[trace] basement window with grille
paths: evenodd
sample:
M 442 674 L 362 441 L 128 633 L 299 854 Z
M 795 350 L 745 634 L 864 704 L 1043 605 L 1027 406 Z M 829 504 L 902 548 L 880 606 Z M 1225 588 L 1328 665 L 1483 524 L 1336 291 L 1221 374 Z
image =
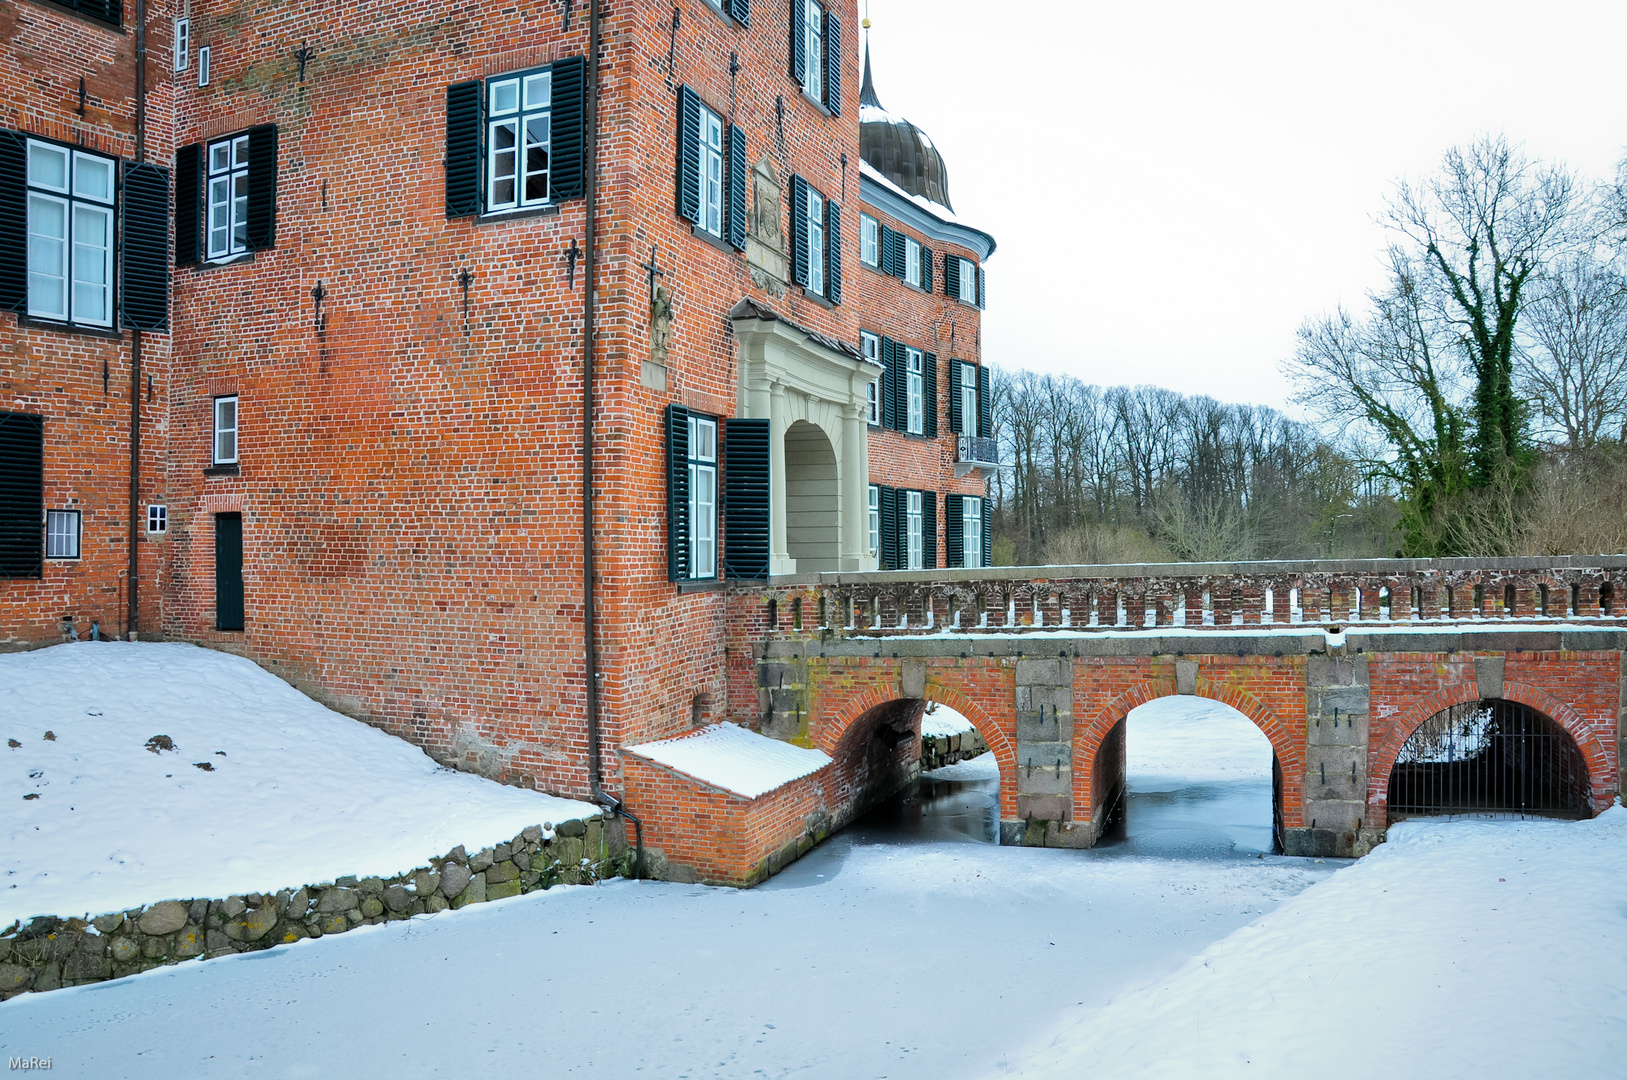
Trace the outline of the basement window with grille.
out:
M 113 275 L 116 160 L 58 144 L 31 138 L 27 140 L 27 312 L 31 317 L 72 325 L 107 328 L 113 327 Z
M 80 558 L 80 541 L 81 513 L 76 510 L 49 510 L 46 516 L 46 558 L 74 560 Z

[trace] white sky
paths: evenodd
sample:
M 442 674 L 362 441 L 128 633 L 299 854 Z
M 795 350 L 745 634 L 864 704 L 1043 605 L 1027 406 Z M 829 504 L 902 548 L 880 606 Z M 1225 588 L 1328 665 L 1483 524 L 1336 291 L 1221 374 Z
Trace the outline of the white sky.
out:
M 1627 4 L 1492 0 L 1259 3 L 868 0 L 876 86 L 881 103 L 924 128 L 945 155 L 956 214 L 995 236 L 1000 247 L 990 265 L 983 357 L 1000 365 L 1069 373 L 1100 384 L 1149 382 L 1229 400 L 1284 406 L 1290 390 L 1277 369 L 1303 319 L 1341 303 L 1357 309 L 1382 278 L 1383 232 L 1374 222 L 1395 179 L 1428 174 L 1448 146 L 1499 130 L 1544 159 L 1563 161 L 1589 178 L 1605 178 L 1627 147 L 1627 84 L 1620 52 L 1627 46 Z

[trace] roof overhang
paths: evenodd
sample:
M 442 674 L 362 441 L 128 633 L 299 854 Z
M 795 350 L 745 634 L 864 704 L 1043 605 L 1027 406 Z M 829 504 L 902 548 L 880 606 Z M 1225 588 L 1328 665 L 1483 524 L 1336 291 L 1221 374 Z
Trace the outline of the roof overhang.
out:
M 996 250 L 996 242 L 990 234 L 957 222 L 945 220 L 897 189 L 883 178 L 873 175 L 868 167 L 860 171 L 860 198 L 863 203 L 914 229 L 930 239 L 959 246 L 975 253 L 979 262 L 986 261 Z

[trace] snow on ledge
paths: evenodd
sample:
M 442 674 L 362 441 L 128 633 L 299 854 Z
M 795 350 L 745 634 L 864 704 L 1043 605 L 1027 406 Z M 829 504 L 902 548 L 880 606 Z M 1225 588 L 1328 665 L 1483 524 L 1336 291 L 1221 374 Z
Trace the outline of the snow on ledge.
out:
M 803 748 L 753 732 L 728 721 L 676 737 L 622 748 L 624 752 L 666 766 L 697 780 L 753 800 L 793 781 L 813 773 L 831 763 L 832 759 L 821 751 Z

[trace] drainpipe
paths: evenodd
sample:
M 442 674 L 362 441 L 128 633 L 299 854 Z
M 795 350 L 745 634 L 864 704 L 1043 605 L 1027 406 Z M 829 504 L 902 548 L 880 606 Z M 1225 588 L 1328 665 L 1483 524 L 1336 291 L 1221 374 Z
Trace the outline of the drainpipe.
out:
M 140 389 L 142 374 L 142 330 L 131 329 L 131 360 L 129 462 L 128 579 L 126 621 L 127 637 L 132 641 L 137 640 L 139 600 L 140 457 L 141 432 Z M 145 72 L 146 50 L 146 1 L 137 0 L 136 10 L 135 81 L 135 160 L 138 165 L 145 161 L 146 87 Z
M 599 663 L 596 634 L 596 544 L 594 530 L 594 370 L 596 337 L 595 304 L 599 56 L 600 38 L 600 0 L 591 0 L 587 95 L 587 143 L 585 189 L 586 223 L 583 370 L 583 531 L 585 680 L 589 783 L 593 800 L 610 813 L 627 817 L 635 825 L 635 879 L 643 876 L 642 822 L 617 797 L 603 789 L 600 761 L 601 746 L 599 720 Z

